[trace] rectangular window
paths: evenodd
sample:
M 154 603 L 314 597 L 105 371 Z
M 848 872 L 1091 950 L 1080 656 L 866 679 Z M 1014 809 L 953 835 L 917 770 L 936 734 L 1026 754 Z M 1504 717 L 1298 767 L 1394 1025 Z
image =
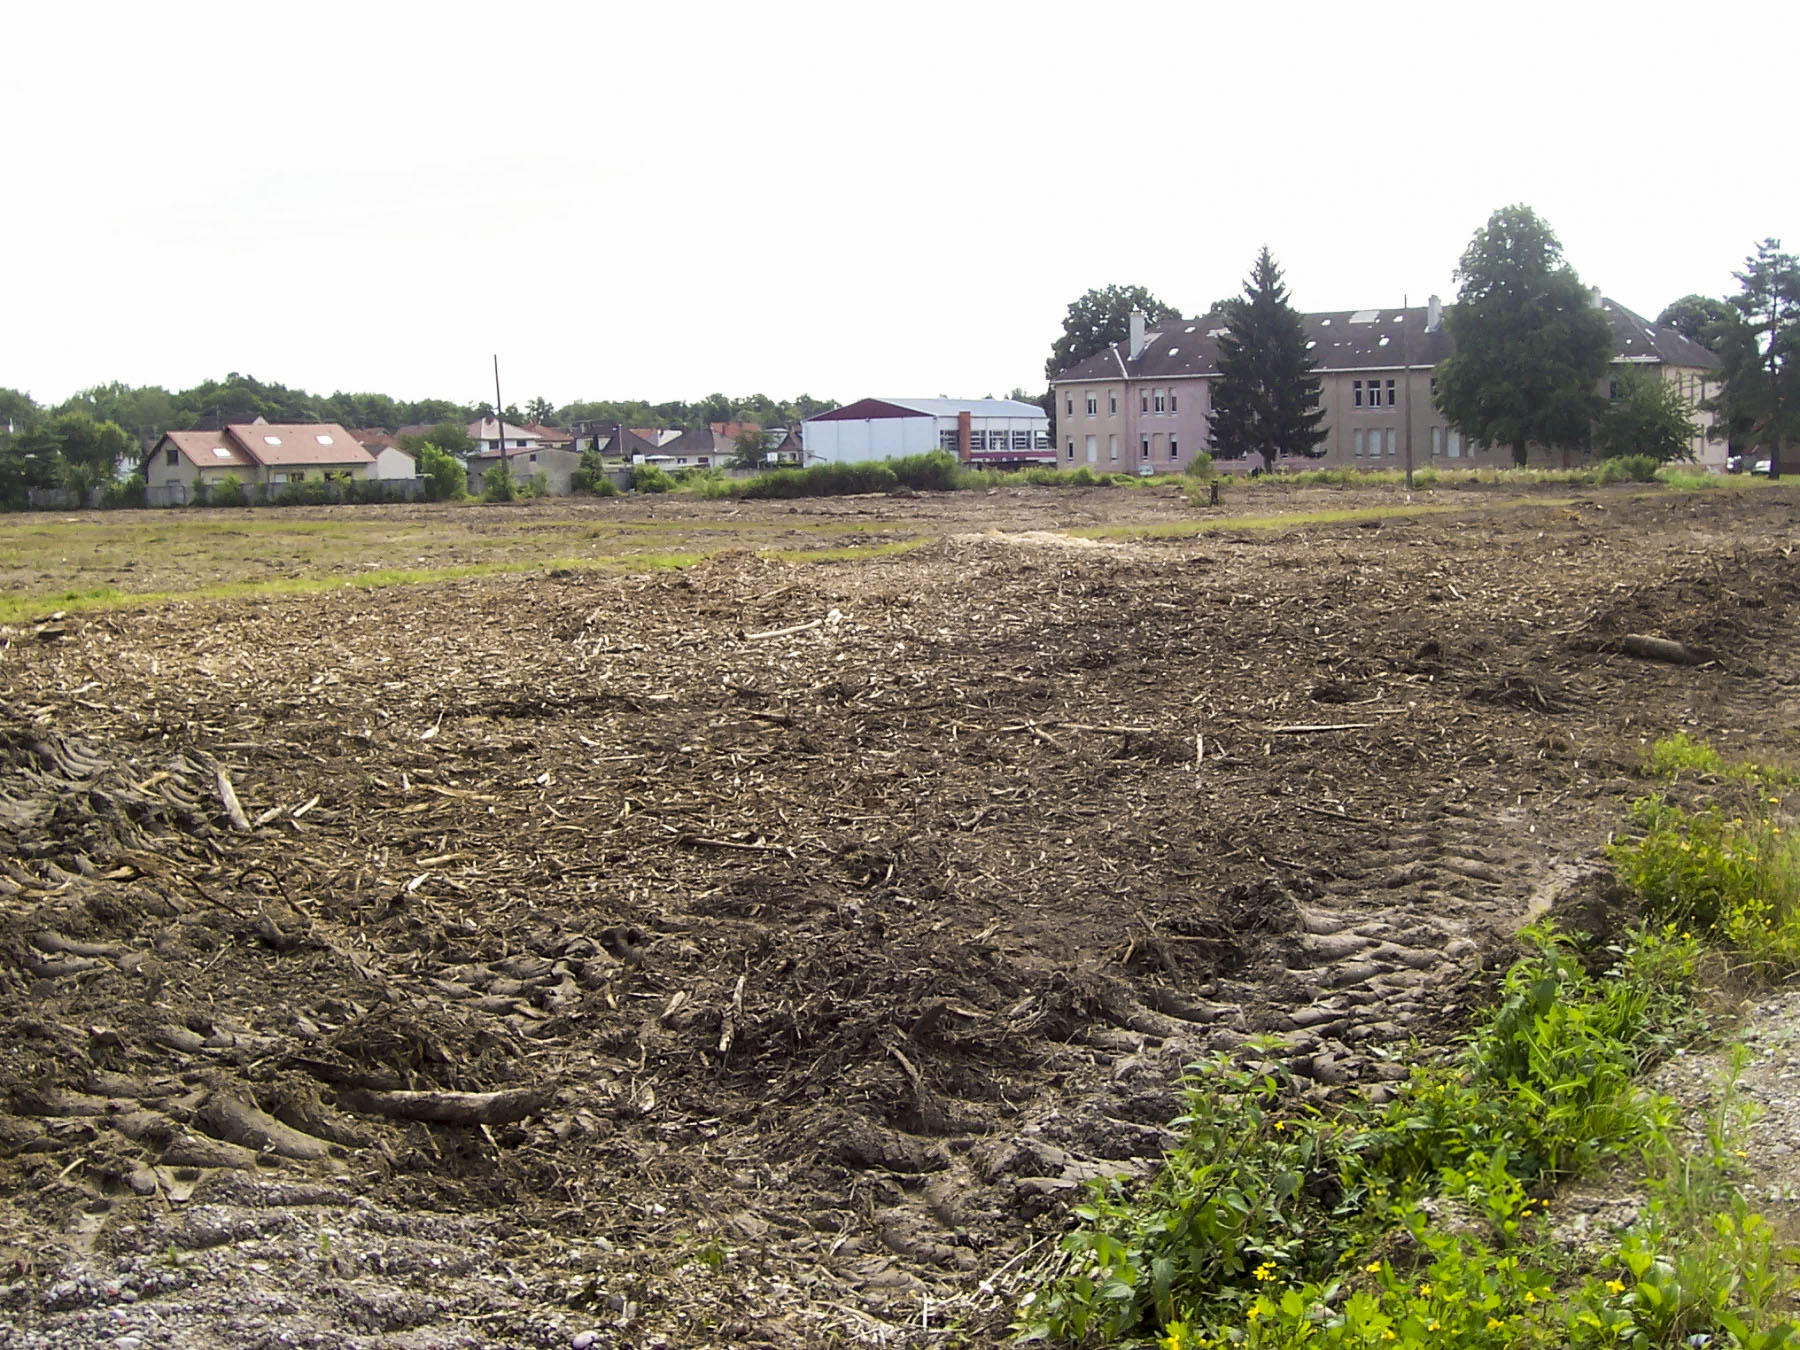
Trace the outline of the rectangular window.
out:
M 1109 414 L 1116 415 L 1118 410 L 1117 401 L 1117 392 L 1113 390 L 1109 390 Z
M 1019 451 L 1026 451 L 1032 449 L 1032 434 L 1028 431 L 1011 433 L 1012 450 Z
M 1358 428 L 1353 431 L 1353 456 L 1358 457 L 1363 457 L 1365 453 L 1365 441 L 1366 433 L 1364 429 Z
M 173 446 L 169 446 L 165 452 L 165 464 L 169 467 L 175 467 L 178 463 L 178 450 Z
M 1178 458 L 1178 443 L 1176 438 L 1171 436 L 1169 443 L 1169 458 L 1172 462 Z
M 1097 436 L 1090 435 L 1085 438 L 1086 457 L 1089 464 L 1097 463 Z
M 1152 390 L 1153 398 L 1154 411 L 1159 414 L 1165 412 L 1166 408 L 1166 403 L 1165 392 L 1160 389 Z
M 502 448 L 502 441 L 498 440 L 491 440 L 489 443 L 489 448 L 492 449 L 497 450 Z
M 1388 458 L 1396 456 L 1397 433 L 1395 428 L 1390 427 L 1385 429 L 1385 451 Z
M 1150 408 L 1148 391 L 1141 391 L 1140 396 L 1140 411 L 1143 413 L 1148 413 Z
M 1617 380 L 1609 380 L 1607 397 L 1609 401 L 1617 399 L 1618 395 Z
M 1442 446 L 1442 427 L 1434 425 L 1431 429 L 1431 456 L 1435 458 L 1441 456 Z
M 1038 450 L 1052 450 L 1052 444 L 1048 432 L 1038 432 L 1034 434 L 1035 448 Z
M 1108 440 L 1109 458 L 1110 461 L 1117 461 L 1119 450 L 1119 437 L 1115 434 L 1109 436 Z
M 1462 456 L 1462 446 L 1461 433 L 1453 429 L 1448 432 L 1448 458 L 1458 458 Z
M 1075 459 L 1075 447 L 1073 439 L 1071 438 L 1066 442 L 1067 450 L 1067 460 L 1072 464 Z
M 1073 416 L 1073 400 L 1072 395 L 1066 395 L 1065 400 L 1065 409 L 1066 415 Z
M 1171 388 L 1168 397 L 1168 408 L 1171 413 L 1177 412 L 1177 394 L 1175 389 Z
M 983 431 L 971 431 L 970 436 L 971 451 L 985 451 L 987 447 L 987 434 Z
M 1364 407 L 1363 383 L 1360 379 L 1353 381 L 1353 404 L 1357 407 Z
M 1391 407 L 1397 406 L 1396 397 L 1396 381 L 1389 378 L 1386 382 L 1387 405 Z
M 1141 440 L 1141 459 L 1144 461 L 1149 461 L 1151 457 L 1151 443 L 1150 438 L 1146 437 Z
M 1086 411 L 1089 416 L 1093 416 L 1097 415 L 1098 400 L 1096 393 L 1089 391 L 1086 396 Z
M 949 429 L 940 431 L 940 449 L 948 452 L 955 453 L 959 451 L 960 447 L 959 431 L 955 429 Z

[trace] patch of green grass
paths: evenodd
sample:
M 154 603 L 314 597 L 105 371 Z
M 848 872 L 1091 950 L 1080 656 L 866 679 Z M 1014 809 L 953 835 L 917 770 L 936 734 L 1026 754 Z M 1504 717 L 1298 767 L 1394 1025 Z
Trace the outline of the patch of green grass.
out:
M 1264 516 L 1236 515 L 1184 521 L 1087 527 L 1066 531 L 1073 537 L 1097 539 L 1163 538 L 1186 538 L 1209 533 L 1270 530 L 1325 524 L 1333 524 L 1465 512 L 1471 508 L 1465 503 L 1434 503 L 1417 502 L 1329 509 Z M 1543 507 L 1566 504 L 1560 500 L 1537 499 L 1508 505 Z
M 114 587 L 99 586 L 37 596 L 0 596 L 0 623 L 15 624 L 34 620 L 55 611 L 79 612 L 96 609 L 112 608 L 131 598 Z
M 1695 807 L 1683 806 L 1656 792 L 1633 803 L 1629 816 L 1631 829 L 1609 846 L 1609 855 L 1619 875 L 1643 897 L 1647 914 L 1657 921 L 1683 925 L 1732 950 L 1743 963 L 1767 977 L 1800 969 L 1800 839 L 1792 832 L 1793 811 L 1784 807 L 1784 794 L 1800 786 L 1800 775 L 1790 768 L 1747 760 L 1729 760 L 1705 743 L 1679 734 L 1656 742 L 1646 754 L 1644 773 L 1676 786 L 1687 781 L 1706 786 L 1709 800 Z

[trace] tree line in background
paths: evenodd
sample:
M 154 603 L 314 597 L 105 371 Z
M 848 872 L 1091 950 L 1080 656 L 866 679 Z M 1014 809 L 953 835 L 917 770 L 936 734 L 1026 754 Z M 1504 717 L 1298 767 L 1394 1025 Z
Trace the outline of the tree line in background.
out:
M 1612 326 L 1564 257 L 1555 233 L 1526 205 L 1501 208 L 1477 231 L 1458 263 L 1458 298 L 1445 315 L 1455 353 L 1436 368 L 1435 405 L 1451 425 L 1475 442 L 1507 446 L 1522 467 L 1532 444 L 1560 452 L 1593 449 L 1605 457 L 1640 455 L 1662 462 L 1688 457 L 1696 429 L 1691 406 L 1676 384 L 1634 369 L 1621 369 L 1605 398 L 1596 391 L 1614 356 Z M 1720 391 L 1698 407 L 1717 414 L 1715 434 L 1728 436 L 1733 450 L 1763 449 L 1777 477 L 1800 423 L 1800 261 L 1767 238 L 1734 275 L 1741 289 L 1727 298 L 1685 295 L 1656 318 L 1714 353 L 1722 363 Z M 1261 456 L 1269 468 L 1283 455 L 1315 457 L 1323 452 L 1317 362 L 1307 355 L 1300 314 L 1289 304 L 1280 270 L 1264 247 L 1240 296 L 1217 301 L 1204 313 L 1223 325 L 1209 445 L 1219 454 Z M 1181 315 L 1142 286 L 1114 286 L 1085 293 L 1072 303 L 1045 367 L 1048 379 L 1128 337 L 1131 312 L 1141 309 L 1152 327 Z M 1054 399 L 1041 400 L 1055 419 Z
M 25 392 L 0 387 L 0 508 L 20 509 L 33 489 L 64 488 L 85 500 L 96 487 L 118 500 L 142 499 L 142 487 L 120 479 L 166 431 L 264 419 L 271 423 L 335 423 L 348 429 L 394 431 L 424 425 L 430 432 L 401 437 L 402 446 L 416 455 L 427 441 L 450 455 L 466 455 L 476 448 L 465 427 L 471 420 L 493 415 L 492 403 L 463 404 L 444 399 L 400 400 L 376 393 L 318 395 L 235 373 L 174 393 L 157 386 L 135 387 L 117 382 L 90 387 L 53 406 L 41 406 Z M 806 395 L 782 402 L 759 393 L 737 399 L 716 392 L 696 401 L 580 401 L 559 408 L 540 396 L 522 408 L 509 403 L 500 414 L 513 424 L 570 425 L 581 421 L 638 428 L 688 427 L 717 422 L 753 422 L 763 426 L 788 425 L 838 405 Z M 434 460 L 439 477 L 449 483 L 448 469 Z

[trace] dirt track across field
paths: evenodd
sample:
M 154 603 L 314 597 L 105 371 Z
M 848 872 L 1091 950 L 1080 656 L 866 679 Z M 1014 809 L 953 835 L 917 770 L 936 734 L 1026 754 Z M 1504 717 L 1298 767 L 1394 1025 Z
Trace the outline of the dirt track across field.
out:
M 730 549 L 683 571 L 574 571 L 92 614 L 6 630 L 0 661 L 0 1319 L 0 1345 L 653 1346 L 990 1343 L 1087 1177 L 1151 1167 L 1168 1140 L 1183 1066 L 1262 1034 L 1318 1094 L 1385 1091 L 1410 1041 L 1441 1042 L 1527 912 L 1555 906 L 1604 922 L 1603 843 L 1633 795 L 1648 740 L 1684 728 L 1736 753 L 1800 755 L 1800 492 L 1438 493 L 1437 513 L 1166 538 L 1075 538 L 1069 527 L 1194 520 L 1176 495 L 1101 491 L 785 504 L 600 503 L 602 509 L 795 534 L 860 513 L 931 541 L 898 555 L 803 564 Z M 1396 503 L 1324 491 L 1281 499 L 1286 510 Z

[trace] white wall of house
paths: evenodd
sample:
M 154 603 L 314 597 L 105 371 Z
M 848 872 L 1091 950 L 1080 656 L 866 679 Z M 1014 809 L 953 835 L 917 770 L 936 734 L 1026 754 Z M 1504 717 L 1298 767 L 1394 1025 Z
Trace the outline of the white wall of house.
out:
M 375 455 L 372 476 L 380 480 L 408 479 L 418 476 L 418 468 L 413 458 L 395 447 L 383 446 Z
M 803 438 L 807 462 L 850 462 L 885 459 L 930 452 L 939 448 L 938 419 L 922 414 L 914 417 L 810 421 L 804 424 Z

